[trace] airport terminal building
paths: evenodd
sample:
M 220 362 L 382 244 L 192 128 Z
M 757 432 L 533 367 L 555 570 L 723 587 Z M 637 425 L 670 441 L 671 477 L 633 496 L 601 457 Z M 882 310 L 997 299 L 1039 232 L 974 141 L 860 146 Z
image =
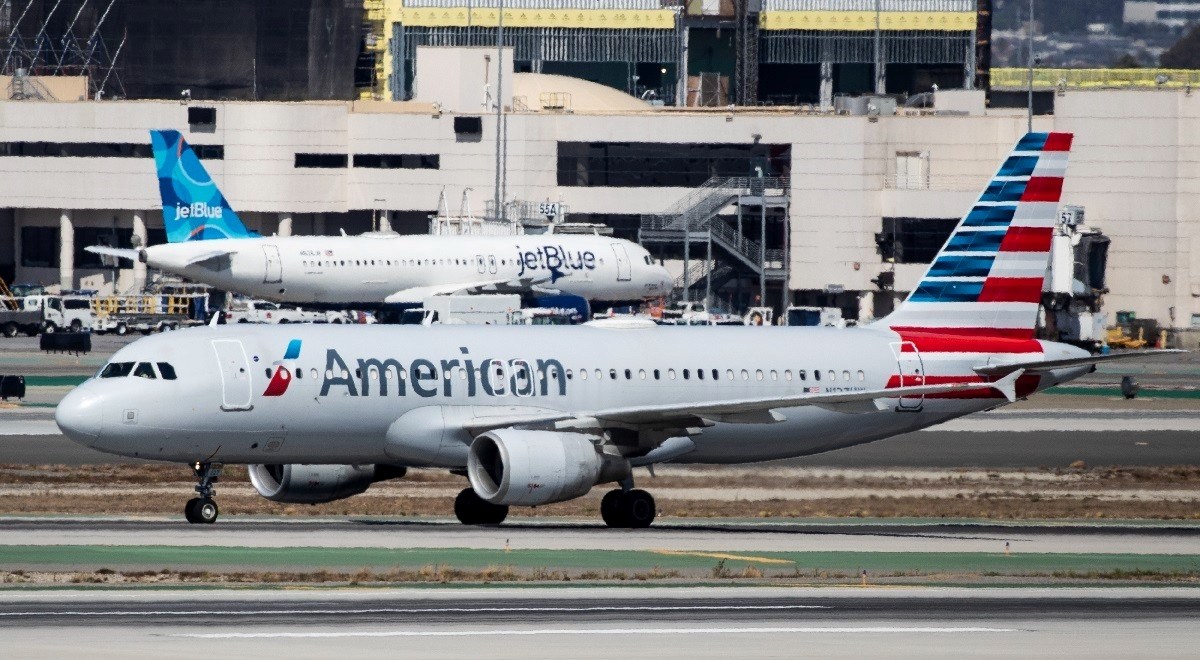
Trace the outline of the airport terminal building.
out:
M 756 304 L 764 280 L 767 304 L 837 305 L 851 318 L 882 316 L 914 284 L 953 227 L 1026 127 L 1024 108 L 1009 109 L 987 85 L 988 3 L 934 0 L 886 1 L 881 13 L 856 0 L 794 0 L 757 3 L 654 3 L 607 0 L 569 19 L 552 10 L 576 7 L 567 0 L 527 0 L 523 22 L 510 23 L 500 70 L 494 48 L 471 48 L 496 37 L 485 2 L 465 19 L 450 1 L 335 3 L 298 3 L 287 22 L 271 13 L 271 3 L 215 3 L 242 12 L 249 46 L 233 53 L 255 63 L 250 78 L 232 80 L 247 68 L 228 60 L 200 85 L 201 75 L 141 42 L 124 69 L 100 62 L 81 70 L 79 93 L 34 65 L 21 76 L 0 77 L 0 278 L 113 293 L 137 291 L 148 278 L 143 269 L 105 263 L 85 246 L 151 244 L 165 241 L 147 130 L 168 127 L 183 131 L 249 227 L 267 235 L 359 233 L 383 226 L 404 233 L 425 233 L 432 214 L 465 212 L 495 216 L 491 202 L 502 179 L 505 217 L 529 219 L 547 202 L 569 221 L 603 225 L 619 236 L 642 241 L 692 285 L 688 294 L 736 307 Z M 1034 129 L 1077 134 L 1062 198 L 1111 239 L 1104 310 L 1129 311 L 1176 329 L 1200 324 L 1200 97 L 1185 86 L 1146 89 L 1041 89 L 1035 101 Z M 126 17 L 156 40 L 173 24 L 154 15 L 180 3 L 132 3 Z M 343 26 L 361 21 L 367 31 L 361 42 L 321 41 L 312 26 Z M 504 107 L 503 158 L 497 159 L 497 99 Z M 687 232 L 670 231 L 664 217 L 690 218 Z M 294 39 L 267 28 L 287 24 Z M 704 82 L 705 70 L 730 73 Z M 114 75 L 126 95 L 111 93 Z M 266 66 L 287 59 L 293 69 Z M 273 84 L 302 78 L 305 85 Z
M 52 283 L 71 288 L 129 291 L 137 275 L 127 268 L 115 272 L 81 249 L 89 244 L 163 241 L 157 186 L 146 130 L 150 128 L 182 128 L 248 226 L 265 234 L 330 234 L 369 231 L 377 211 L 384 211 L 396 231 L 424 233 L 444 191 L 454 207 L 467 188 L 479 213 L 492 195 L 495 178 L 494 118 L 483 114 L 478 133 L 456 132 L 456 118 L 479 115 L 418 102 L 207 103 L 203 105 L 148 101 L 0 102 L 0 237 L 0 271 L 8 281 Z M 559 111 L 516 112 L 507 116 L 507 197 L 561 203 L 569 220 L 603 223 L 636 240 L 644 216 L 670 209 L 715 175 L 745 175 L 764 167 L 787 182 L 787 209 L 770 208 L 766 248 L 786 251 L 786 286 L 795 301 L 814 291 L 861 298 L 862 313 L 870 317 L 881 303 L 877 277 L 891 269 L 876 238 L 887 226 L 907 249 L 895 265 L 895 290 L 907 291 L 932 257 L 929 236 L 948 233 L 1026 126 L 1024 116 L 983 110 L 981 97 L 976 109 L 880 116 L 797 113 L 794 109 Z M 1173 327 L 1187 327 L 1200 312 L 1200 233 L 1195 213 L 1200 209 L 1200 98 L 1181 90 L 1067 92 L 1055 99 L 1055 115 L 1035 117 L 1035 128 L 1076 133 L 1063 199 L 1086 209 L 1086 220 L 1112 237 L 1106 310 L 1130 310 Z M 704 255 L 704 247 L 693 246 L 694 259 Z M 198 115 L 211 124 L 189 124 Z

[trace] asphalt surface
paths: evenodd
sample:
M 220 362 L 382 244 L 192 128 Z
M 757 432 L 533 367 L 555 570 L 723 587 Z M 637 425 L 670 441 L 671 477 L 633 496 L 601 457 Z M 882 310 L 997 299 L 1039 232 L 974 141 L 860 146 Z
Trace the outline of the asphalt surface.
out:
M 945 521 L 790 521 L 766 522 L 759 520 L 660 521 L 645 530 L 610 530 L 598 521 L 561 519 L 487 526 L 465 526 L 451 520 L 416 520 L 343 517 L 317 518 L 278 516 L 226 516 L 211 526 L 188 524 L 181 519 L 140 519 L 93 516 L 68 517 L 0 517 L 0 543 L 34 546 L 73 545 L 284 548 L 289 547 L 351 548 L 438 548 L 654 551 L 666 548 L 693 551 L 779 552 L 784 551 L 909 552 L 1003 552 L 1006 543 L 1019 553 L 1197 554 L 1200 550 L 1200 525 L 1179 522 L 1121 523 L 982 523 Z
M 1200 638 L 1200 598 L 1194 589 L 1013 589 L 991 590 L 953 589 L 595 589 L 563 588 L 556 589 L 438 590 L 85 592 L 10 593 L 0 604 L 0 620 L 6 654 L 22 658 L 86 652 L 89 657 L 154 657 L 183 652 L 218 656 L 255 654 L 273 657 L 377 657 L 382 654 L 410 657 L 610 657 L 697 658 L 830 656 L 951 657 L 990 655 L 1005 657 L 1091 656 L 1096 657 L 1193 657 Z
M 1200 434 L 1190 431 L 1125 431 L 1113 432 L 1091 431 L 1061 432 L 957 432 L 921 431 L 828 453 L 762 464 L 809 467 L 864 468 L 874 467 L 923 468 L 979 467 L 984 468 L 1020 468 L 1065 467 L 1080 459 L 1090 466 L 1116 465 L 1135 466 L 1185 465 L 1200 463 Z M 145 463 L 149 461 L 110 455 L 79 445 L 60 435 L 20 435 L 0 435 L 0 463 L 21 464 L 62 464 L 76 466 Z

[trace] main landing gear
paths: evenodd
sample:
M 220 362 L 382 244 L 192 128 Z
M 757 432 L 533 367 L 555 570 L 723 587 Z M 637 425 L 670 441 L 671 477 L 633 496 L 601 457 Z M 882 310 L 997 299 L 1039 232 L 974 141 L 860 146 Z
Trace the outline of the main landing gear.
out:
M 653 497 L 646 491 L 638 489 L 614 489 L 605 494 L 601 503 L 601 516 L 605 523 L 611 528 L 645 528 L 650 526 L 656 515 L 656 507 Z
M 222 463 L 205 463 L 197 462 L 192 465 L 192 469 L 199 481 L 196 490 L 199 496 L 188 501 L 184 511 L 187 522 L 195 524 L 213 524 L 218 517 L 219 511 L 214 499 L 215 495 L 215 489 L 213 485 L 220 477 L 223 467 Z
M 473 489 L 468 487 L 461 491 L 456 498 L 454 506 L 455 513 L 460 522 L 467 525 L 498 525 L 504 521 L 510 508 L 506 505 L 498 505 L 487 502 L 478 496 Z

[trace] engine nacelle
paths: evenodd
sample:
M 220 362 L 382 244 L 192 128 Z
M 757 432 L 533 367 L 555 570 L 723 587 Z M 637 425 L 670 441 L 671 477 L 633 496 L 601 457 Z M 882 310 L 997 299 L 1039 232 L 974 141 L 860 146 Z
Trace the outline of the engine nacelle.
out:
M 275 464 L 258 464 L 248 466 L 251 482 L 262 497 L 275 502 L 316 504 L 334 501 L 362 493 L 372 484 L 383 480 L 402 477 L 407 470 L 403 467 L 383 465 Z
M 629 463 L 621 456 L 601 453 L 588 435 L 576 433 L 499 429 L 482 434 L 474 440 L 469 451 L 467 472 L 472 488 L 479 497 L 493 504 L 504 505 L 534 506 L 568 500 L 584 495 L 596 484 L 623 479 L 631 473 Z

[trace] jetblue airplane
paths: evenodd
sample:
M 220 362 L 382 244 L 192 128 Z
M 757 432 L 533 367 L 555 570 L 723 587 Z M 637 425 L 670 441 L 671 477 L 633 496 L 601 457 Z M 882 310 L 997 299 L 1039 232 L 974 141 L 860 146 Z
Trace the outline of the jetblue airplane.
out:
M 500 524 L 511 506 L 536 506 L 578 498 L 599 484 L 618 483 L 602 500 L 601 515 L 610 527 L 646 527 L 656 516 L 651 494 L 634 487 L 633 468 L 664 462 L 726 464 L 772 460 L 825 452 L 902 434 L 1015 401 L 1090 372 L 1096 363 L 1129 355 L 1093 356 L 1073 346 L 1033 338 L 1071 134 L 1031 132 L 1022 139 L 952 234 L 915 289 L 891 316 L 869 325 L 847 329 L 794 327 L 591 327 L 211 326 L 142 339 L 116 352 L 98 374 L 69 393 L 57 407 L 56 422 L 70 439 L 108 453 L 190 464 L 200 482 L 184 513 L 190 522 L 212 523 L 218 514 L 213 487 L 224 463 L 249 463 L 251 482 L 264 497 L 279 502 L 327 502 L 361 493 L 377 481 L 402 476 L 409 467 L 447 468 L 470 482 L 454 502 L 458 520 L 468 524 Z
M 353 236 L 323 236 L 263 237 L 248 231 L 181 134 L 173 130 L 150 131 L 169 243 L 133 250 L 96 246 L 85 248 L 95 253 L 141 260 L 151 267 L 226 290 L 273 301 L 325 308 L 368 309 L 418 304 L 430 296 L 447 294 L 561 292 L 596 301 L 630 301 L 667 295 L 674 284 L 670 276 L 642 247 L 629 241 L 596 235 L 410 236 L 379 232 Z

